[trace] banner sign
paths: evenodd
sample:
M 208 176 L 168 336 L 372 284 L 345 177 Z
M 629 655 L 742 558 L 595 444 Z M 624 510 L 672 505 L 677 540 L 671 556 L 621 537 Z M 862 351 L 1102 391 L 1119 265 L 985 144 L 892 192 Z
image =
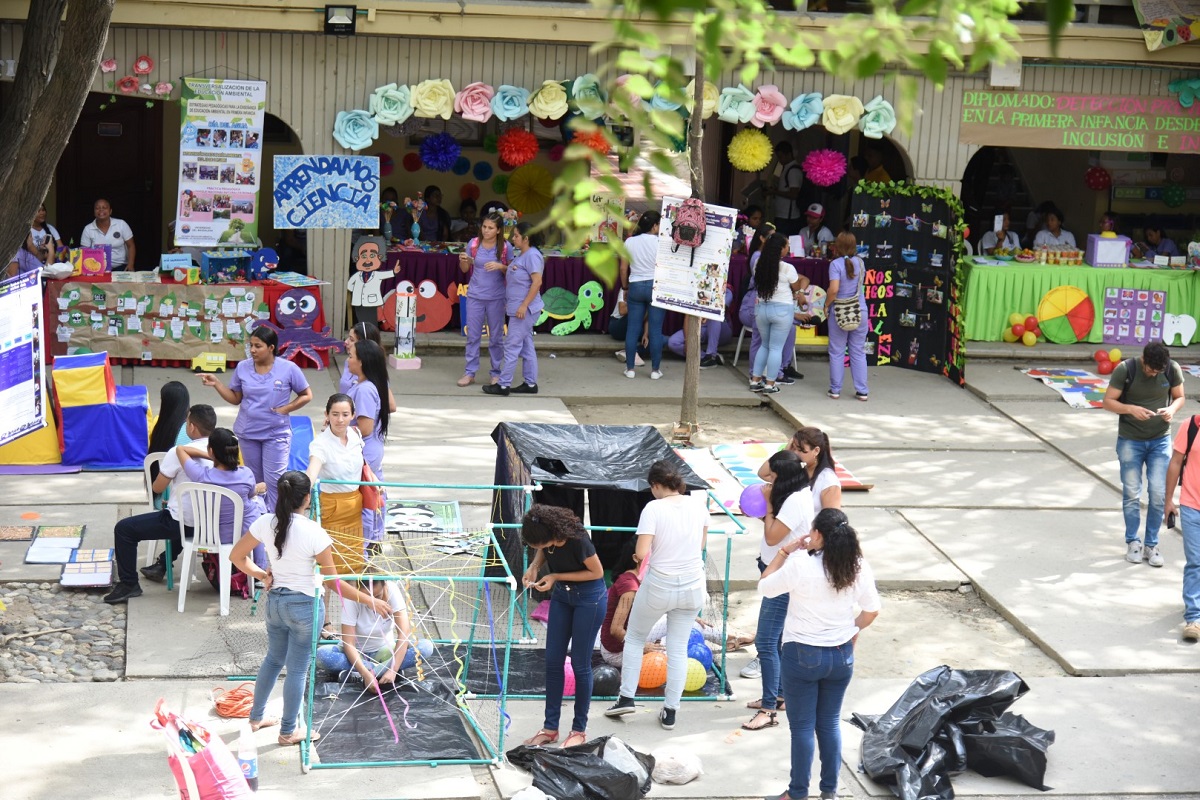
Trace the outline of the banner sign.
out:
M 1133 4 L 1148 50 L 1154 51 L 1189 42 L 1200 37 L 1200 0 L 1133 0 Z
M 274 159 L 274 228 L 279 229 L 297 229 L 328 228 L 373 230 L 380 227 L 380 161 L 378 157 L 333 155 L 327 156 L 310 156 L 276 155 Z
M 43 329 L 40 269 L 0 282 L 0 407 L 5 410 L 0 416 L 0 446 L 45 426 L 46 405 L 43 394 L 44 353 L 41 333 Z
M 683 199 L 666 196 L 663 201 L 652 302 L 654 306 L 717 321 L 725 320 L 725 293 L 737 214 L 736 209 L 705 203 L 706 230 L 704 240 L 698 247 L 676 246 L 672 238 L 672 222 Z
M 181 92 L 182 114 L 181 125 L 179 199 L 175 237 L 175 245 L 209 247 L 221 244 L 254 244 L 257 240 L 257 209 L 261 166 L 266 82 L 184 78 Z
M 1178 153 L 1200 153 L 1200 103 L 1186 109 L 1173 97 L 1041 93 L 979 90 L 964 92 L 959 137 L 961 143 L 1032 148 Z

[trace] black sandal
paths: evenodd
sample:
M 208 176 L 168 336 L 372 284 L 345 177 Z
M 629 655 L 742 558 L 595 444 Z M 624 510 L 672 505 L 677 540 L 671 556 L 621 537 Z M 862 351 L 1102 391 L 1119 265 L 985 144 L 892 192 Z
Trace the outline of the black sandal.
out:
M 759 710 L 749 722 L 741 725 L 742 729 L 750 731 L 755 731 L 760 730 L 778 725 L 777 716 L 777 712 L 773 711 Z M 762 715 L 767 715 L 767 722 L 757 726 L 753 723 Z

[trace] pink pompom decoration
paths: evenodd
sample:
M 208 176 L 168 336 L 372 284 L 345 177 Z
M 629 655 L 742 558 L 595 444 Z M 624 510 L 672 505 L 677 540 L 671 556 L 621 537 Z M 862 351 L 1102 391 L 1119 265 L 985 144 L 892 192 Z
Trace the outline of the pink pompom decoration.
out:
M 839 182 L 846 173 L 847 163 L 845 156 L 840 152 L 829 149 L 810 151 L 803 161 L 802 167 L 806 177 L 813 183 L 822 187 L 829 187 Z
M 555 144 L 550 150 L 547 157 L 553 162 L 558 162 L 563 158 L 565 147 L 563 144 Z
M 784 112 L 789 106 L 789 101 L 778 89 L 776 85 L 762 85 L 758 90 L 752 101 L 755 108 L 754 114 L 750 121 L 754 125 L 760 128 L 766 125 L 773 125 L 779 122 Z

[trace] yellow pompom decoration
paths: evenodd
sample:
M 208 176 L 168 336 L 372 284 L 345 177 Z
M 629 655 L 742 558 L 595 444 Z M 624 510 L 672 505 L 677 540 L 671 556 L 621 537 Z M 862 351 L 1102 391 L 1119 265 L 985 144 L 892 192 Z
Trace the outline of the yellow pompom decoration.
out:
M 736 169 L 746 172 L 757 172 L 765 168 L 770 162 L 773 155 L 773 147 L 767 135 L 760 130 L 749 128 L 740 131 L 731 139 L 727 152 L 731 163 Z

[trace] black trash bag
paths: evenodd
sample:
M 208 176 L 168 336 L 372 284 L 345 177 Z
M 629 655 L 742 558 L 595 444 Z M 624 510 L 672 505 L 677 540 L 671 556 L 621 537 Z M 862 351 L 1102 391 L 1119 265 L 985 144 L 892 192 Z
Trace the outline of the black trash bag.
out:
M 1004 713 L 998 720 L 980 723 L 978 732 L 964 732 L 963 737 L 966 749 L 967 765 L 986 777 L 1007 776 L 1012 777 L 1033 788 L 1043 791 L 1050 790 L 1044 783 L 1048 747 L 1055 742 L 1055 732 L 1036 727 L 1019 715 Z
M 603 759 L 604 748 L 610 737 L 604 736 L 570 748 L 550 748 L 522 745 L 507 752 L 507 758 L 513 764 L 532 773 L 534 787 L 559 800 L 636 800 L 650 791 L 655 758 L 628 747 L 648 774 L 646 779 L 640 786 L 635 776 L 621 771 Z
M 938 744 L 946 750 L 945 768 L 951 774 L 961 773 L 968 768 L 968 761 L 961 727 L 954 723 L 946 723 L 934 740 Z

